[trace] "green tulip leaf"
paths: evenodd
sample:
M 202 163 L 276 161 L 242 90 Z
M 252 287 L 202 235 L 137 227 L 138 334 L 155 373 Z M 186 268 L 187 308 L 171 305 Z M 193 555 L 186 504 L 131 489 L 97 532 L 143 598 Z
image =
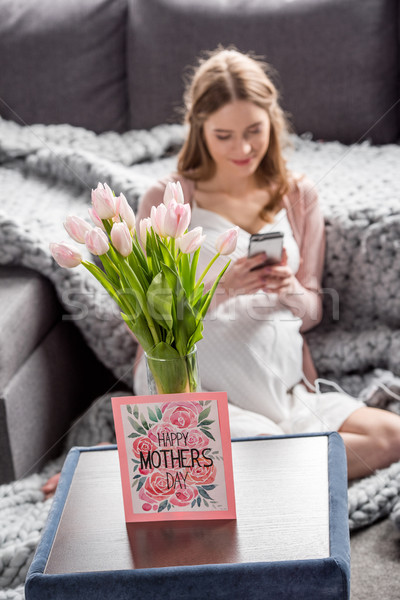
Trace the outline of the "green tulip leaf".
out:
M 179 266 L 180 275 L 181 275 L 182 284 L 187 296 L 189 296 L 191 292 L 191 286 L 190 288 L 191 279 L 190 266 L 189 262 L 190 258 L 188 254 L 183 253 L 180 257 Z
M 197 325 L 196 329 L 192 335 L 189 339 L 188 343 L 188 347 L 192 347 L 199 341 L 203 338 L 202 332 L 204 327 L 203 322 L 204 321 L 200 320 Z
M 194 253 L 192 259 L 190 270 L 190 288 L 193 290 L 195 288 L 196 274 L 197 267 L 200 251 L 201 248 L 198 248 Z
M 172 329 L 173 322 L 172 313 L 173 296 L 172 291 L 163 272 L 159 272 L 154 278 L 147 291 L 146 297 L 147 299 L 148 310 L 152 319 L 157 322 L 168 330 Z
M 159 242 L 159 247 L 163 258 L 163 262 L 171 269 L 176 272 L 176 263 L 169 249 L 164 242 L 160 239 Z
M 120 313 L 123 319 L 136 337 L 139 343 L 143 348 L 146 352 L 151 349 L 154 345 L 154 340 L 150 330 L 147 322 L 143 314 L 141 314 L 135 319 L 123 313 Z

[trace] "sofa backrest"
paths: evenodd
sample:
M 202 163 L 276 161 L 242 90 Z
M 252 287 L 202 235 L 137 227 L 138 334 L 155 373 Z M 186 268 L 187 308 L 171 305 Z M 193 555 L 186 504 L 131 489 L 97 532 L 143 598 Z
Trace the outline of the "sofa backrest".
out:
M 193 65 L 199 52 L 216 48 L 220 43 L 224 45 L 235 44 L 239 50 L 264 55 L 279 74 L 278 83 L 285 108 L 291 115 L 297 133 L 312 132 L 314 137 L 348 143 L 370 138 L 376 143 L 395 141 L 399 133 L 399 105 L 393 107 L 399 98 L 398 4 L 397 0 L 298 0 L 294 2 L 278 0 L 201 0 L 189 2 L 185 0 L 129 0 L 128 75 L 130 98 L 131 126 L 135 128 L 141 126 L 149 127 L 157 123 L 177 120 L 175 108 L 180 106 L 183 88 L 182 71 L 186 65 Z
M 127 9 L 126 0 L 0 0 L 0 116 L 26 124 L 39 123 L 50 124 L 67 123 L 99 132 L 108 130 L 125 131 L 128 127 L 128 103 L 127 99 L 125 50 Z
M 400 58 L 398 41 L 399 5 L 397 0 L 242 0 L 27 0 L 0 0 L 0 116 L 26 123 L 69 123 L 97 131 L 149 128 L 164 122 L 179 122 L 183 90 L 183 74 L 188 65 L 194 65 L 202 51 L 232 44 L 244 52 L 251 51 L 266 58 L 279 74 L 276 81 L 281 92 L 283 107 L 289 112 L 296 133 L 311 132 L 315 139 L 338 140 L 347 143 L 370 139 L 375 143 L 394 142 L 399 138 L 400 128 L 399 77 Z

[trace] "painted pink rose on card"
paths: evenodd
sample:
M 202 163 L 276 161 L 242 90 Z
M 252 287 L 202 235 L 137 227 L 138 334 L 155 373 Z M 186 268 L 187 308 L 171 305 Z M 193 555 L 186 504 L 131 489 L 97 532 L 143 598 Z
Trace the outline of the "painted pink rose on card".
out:
M 175 492 L 172 486 L 168 487 L 168 479 L 164 470 L 155 470 L 146 479 L 144 484 L 139 491 L 139 497 L 140 499 L 159 504 L 161 502 L 165 500 Z
M 125 512 L 131 521 L 139 520 L 197 518 L 232 518 L 234 514 L 234 504 L 230 441 L 226 394 L 194 393 L 186 394 L 124 398 L 113 399 L 113 410 L 115 419 L 124 495 Z
M 170 402 L 162 405 L 161 410 L 163 414 L 163 419 L 165 423 L 170 423 L 174 426 L 180 429 L 189 429 L 197 426 L 199 413 L 201 412 L 201 407 L 198 403 L 190 402 Z
M 201 459 L 198 464 L 187 470 L 187 476 L 186 481 L 190 484 L 207 485 L 213 483 L 216 477 L 217 471 L 216 465 L 214 463 L 211 465 L 207 463 L 205 459 Z
M 210 444 L 210 440 L 201 430 L 197 429 L 191 429 L 188 434 L 186 441 L 187 447 L 192 448 L 197 448 L 201 449 L 205 448 Z
M 184 507 L 190 505 L 197 497 L 199 493 L 196 487 L 188 487 L 188 486 L 184 489 L 178 489 L 170 499 L 171 504 L 177 507 Z

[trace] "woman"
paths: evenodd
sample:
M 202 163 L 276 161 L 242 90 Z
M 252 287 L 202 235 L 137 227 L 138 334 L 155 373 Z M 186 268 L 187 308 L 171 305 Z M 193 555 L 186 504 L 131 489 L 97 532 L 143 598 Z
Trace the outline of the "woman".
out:
M 185 97 L 188 135 L 178 159 L 178 172 L 148 191 L 141 202 L 137 220 L 149 216 L 151 207 L 162 202 L 167 180 L 181 182 L 185 198 L 193 206 L 191 227 L 202 226 L 207 237 L 202 247 L 199 271 L 214 254 L 214 239 L 231 224 L 238 226 L 238 244 L 230 265 L 215 295 L 213 307 L 205 321 L 204 338 L 198 345 L 202 390 L 227 390 L 229 399 L 232 436 L 338 430 L 345 442 L 347 453 L 349 478 L 359 478 L 400 459 L 400 417 L 391 413 L 367 407 L 361 402 L 343 393 L 312 394 L 302 382 L 304 369 L 306 381 L 315 380 L 316 375 L 308 349 L 300 334 L 320 322 L 322 305 L 320 291 L 324 252 L 324 225 L 314 188 L 307 179 L 288 172 L 282 153 L 282 144 L 287 133 L 287 125 L 278 101 L 277 91 L 266 73 L 264 64 L 234 50 L 217 50 L 196 69 Z M 265 255 L 247 256 L 250 234 L 269 231 L 284 232 L 284 251 L 281 264 L 264 267 Z M 144 362 L 139 354 L 135 372 L 135 393 L 147 394 Z M 216 271 L 209 271 L 209 281 L 214 280 Z M 221 270 L 221 263 L 214 268 Z

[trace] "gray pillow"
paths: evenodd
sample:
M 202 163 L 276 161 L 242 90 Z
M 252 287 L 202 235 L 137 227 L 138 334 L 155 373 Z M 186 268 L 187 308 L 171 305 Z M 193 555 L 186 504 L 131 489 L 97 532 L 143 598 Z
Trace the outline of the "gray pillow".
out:
M 348 143 L 368 138 L 376 143 L 395 142 L 399 133 L 398 108 L 391 108 L 398 98 L 397 0 L 298 0 L 291 2 L 276 0 L 201 0 L 189 2 L 185 0 L 129 0 L 128 77 L 130 97 L 130 123 L 133 128 L 150 127 L 163 122 L 176 122 L 180 117 L 176 109 L 180 106 L 183 90 L 182 71 L 188 65 L 193 65 L 201 51 L 215 49 L 220 42 L 224 45 L 235 44 L 238 49 L 264 55 L 278 72 L 284 108 L 290 113 L 297 133 L 311 131 L 316 139 L 337 140 Z
M 125 53 L 125 33 L 127 9 L 126 0 L 0 0 L 0 116 L 27 124 L 38 123 L 51 124 L 68 123 L 100 132 L 109 130 L 124 131 L 127 127 L 127 99 Z

